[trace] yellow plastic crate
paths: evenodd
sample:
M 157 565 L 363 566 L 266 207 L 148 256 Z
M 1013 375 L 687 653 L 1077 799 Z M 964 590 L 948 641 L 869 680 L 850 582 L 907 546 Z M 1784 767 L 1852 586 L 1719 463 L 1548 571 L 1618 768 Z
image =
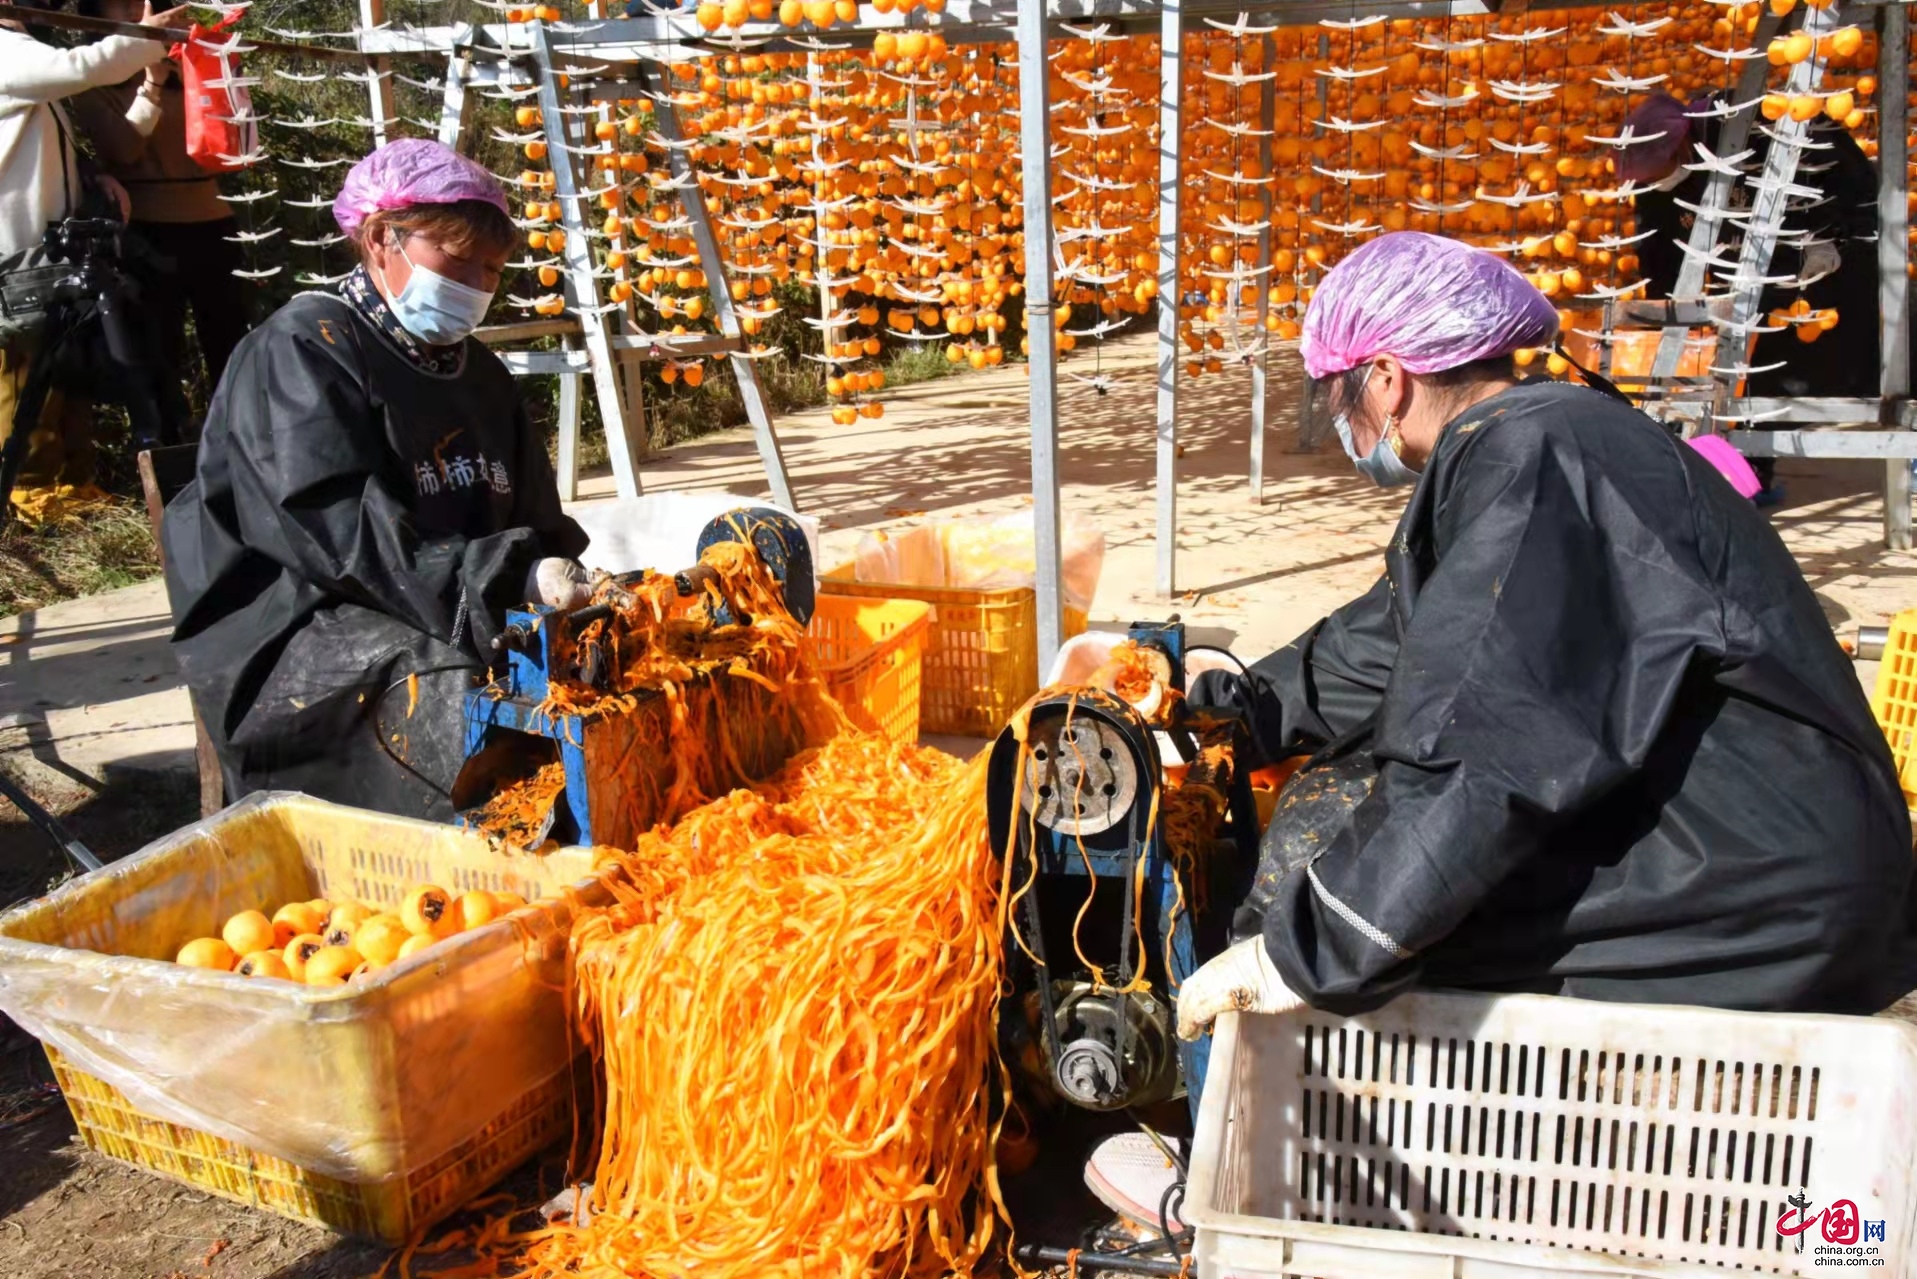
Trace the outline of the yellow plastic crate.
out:
M 808 628 L 828 690 L 859 728 L 884 734 L 897 743 L 916 742 L 920 726 L 923 659 L 932 609 L 927 603 L 910 600 L 866 600 L 850 596 L 820 594 Z
M 1917 810 L 1917 711 L 1917 608 L 1899 612 L 1890 624 L 1871 699 L 1872 710 L 1889 743 L 1908 806 Z
M 510 1105 L 455 1148 L 394 1184 L 367 1185 L 341 1181 L 203 1131 L 158 1120 L 144 1114 L 111 1085 L 72 1066 L 50 1045 L 46 1053 L 86 1146 L 97 1153 L 256 1208 L 346 1233 L 400 1245 L 413 1232 L 449 1216 L 529 1156 L 571 1136 L 573 1105 L 587 1084 L 565 1071 L 513 1099 Z
M 995 736 L 1039 686 L 1035 591 L 1029 587 L 987 590 L 858 583 L 853 568 L 848 563 L 821 579 L 822 599 L 835 595 L 880 599 L 910 599 L 931 605 L 930 629 L 923 661 L 920 724 L 922 732 L 980 737 Z M 1084 632 L 1088 618 L 1084 611 L 1066 607 L 1062 639 Z
M 384 816 L 288 794 L 258 795 L 0 918 L 0 1008 L 43 1041 L 84 1142 L 93 1150 L 230 1199 L 351 1234 L 399 1243 L 458 1208 L 528 1156 L 572 1133 L 576 1056 L 562 991 L 572 885 L 590 877 L 591 850 L 564 849 L 542 858 L 497 853 L 481 837 L 453 827 Z M 408 889 L 430 881 L 451 890 L 506 890 L 549 901 L 450 939 L 363 982 L 321 989 L 180 967 L 169 960 L 185 940 L 213 934 L 232 913 L 325 895 L 395 907 Z

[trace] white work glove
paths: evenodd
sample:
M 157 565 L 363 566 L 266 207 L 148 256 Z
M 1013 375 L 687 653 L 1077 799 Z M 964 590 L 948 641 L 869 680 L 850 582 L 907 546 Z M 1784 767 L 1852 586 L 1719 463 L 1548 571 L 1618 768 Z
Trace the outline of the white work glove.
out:
M 1177 1034 L 1183 1040 L 1195 1040 L 1223 1012 L 1284 1013 L 1304 1006 L 1304 1001 L 1287 987 L 1269 957 L 1262 937 L 1254 937 L 1234 945 L 1207 962 L 1181 984 L 1177 1009 Z
M 1801 282 L 1827 276 L 1836 272 L 1841 267 L 1841 254 L 1834 243 L 1820 241 L 1811 244 L 1804 250 L 1800 275 Z
M 590 602 L 591 588 L 587 571 L 577 561 L 559 557 L 547 557 L 536 562 L 528 577 L 525 592 L 531 602 L 561 609 L 576 609 Z

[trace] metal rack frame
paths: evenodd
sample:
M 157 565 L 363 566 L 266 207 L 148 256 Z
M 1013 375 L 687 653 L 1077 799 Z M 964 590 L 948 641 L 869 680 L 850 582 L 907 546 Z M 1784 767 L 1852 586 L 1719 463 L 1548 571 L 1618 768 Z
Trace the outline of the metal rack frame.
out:
M 1879 278 L 1880 395 L 1875 398 L 1798 397 L 1778 398 L 1735 397 L 1721 379 L 1699 387 L 1675 376 L 1691 325 L 1712 322 L 1702 309 L 1683 304 L 1703 293 L 1706 256 L 1716 244 L 1719 219 L 1703 214 L 1696 219 L 1674 294 L 1680 301 L 1665 323 L 1650 377 L 1660 396 L 1646 407 L 1692 434 L 1730 424 L 1725 436 L 1747 456 L 1876 459 L 1887 462 L 1883 522 L 1886 544 L 1894 550 L 1911 546 L 1911 459 L 1917 457 L 1909 392 L 1907 95 L 1910 75 L 1908 13 L 1902 3 L 1851 5 L 1841 17 L 1854 18 L 1858 9 L 1873 9 L 1879 38 L 1878 272 Z M 1770 148 L 1736 272 L 1744 284 L 1732 294 L 1729 323 L 1719 329 L 1715 360 L 1723 368 L 1744 358 L 1738 334 L 1756 318 L 1766 273 L 1787 202 L 1781 187 L 1794 178 L 1805 124 L 1785 118 L 1772 131 L 1779 140 Z M 1727 121 L 1718 152 L 1731 155 L 1744 147 L 1753 115 L 1746 111 Z M 1793 67 L 1785 93 L 1815 92 L 1819 86 L 1820 62 L 1814 57 Z M 1740 102 L 1759 96 L 1768 64 L 1754 59 L 1741 74 L 1735 93 Z M 1703 200 L 1707 211 L 1720 213 L 1727 209 L 1732 180 L 1722 173 L 1714 175 Z M 1841 24 L 1835 9 L 1806 9 L 1804 31 L 1814 36 Z M 1766 7 L 1753 42 L 1761 47 L 1778 29 L 1778 19 Z M 1822 429 L 1780 430 L 1736 425 L 1754 420 Z
M 1177 235 L 1183 150 L 1180 123 L 1182 39 L 1192 20 L 1245 13 L 1299 27 L 1353 12 L 1350 0 L 1055 0 L 949 0 L 937 20 L 862 9 L 857 25 L 835 26 L 820 37 L 848 48 L 868 47 L 876 35 L 909 27 L 934 28 L 951 43 L 1016 42 L 1022 94 L 1021 153 L 1027 235 L 1025 286 L 1031 366 L 1032 483 L 1037 532 L 1041 662 L 1049 663 L 1062 635 L 1059 535 L 1057 348 L 1052 324 L 1053 290 L 1045 46 L 1058 22 L 1093 23 L 1162 37 L 1156 442 L 1156 589 L 1167 598 L 1177 591 Z M 1704 399 L 1687 399 L 1675 374 L 1687 331 L 1670 312 L 1652 371 L 1654 411 L 1688 419 L 1692 431 L 1779 411 L 1778 421 L 1816 429 L 1866 423 L 1877 430 L 1730 430 L 1727 438 L 1749 455 L 1887 458 L 1885 528 L 1890 546 L 1908 547 L 1911 535 L 1909 458 L 1917 457 L 1917 423 L 1909 400 L 1905 105 L 1909 73 L 1909 19 L 1901 0 L 1850 0 L 1844 17 L 1875 9 L 1879 37 L 1881 393 L 1877 399 L 1769 401 L 1730 397 L 1723 386 Z M 702 30 L 689 10 L 609 20 L 595 0 L 590 21 L 569 25 L 562 45 L 553 41 L 544 23 L 368 30 L 358 40 L 367 60 L 406 55 L 451 55 L 451 73 L 440 135 L 458 137 L 470 112 L 455 89 L 487 47 L 532 60 L 557 171 L 563 167 L 556 79 L 588 55 L 602 64 L 723 55 L 734 37 L 765 51 L 809 51 L 817 45 L 773 23 L 751 23 L 717 40 Z M 579 374 L 591 375 L 605 421 L 622 423 L 624 439 L 612 446 L 621 493 L 639 491 L 635 463 L 644 448 L 629 424 L 636 397 L 621 390 L 615 368 L 634 353 L 728 353 L 734 366 L 775 496 L 793 506 L 778 441 L 743 348 L 703 200 L 684 199 L 723 335 L 691 343 L 633 332 L 600 316 L 579 328 L 584 350 L 507 355 L 515 370 L 562 372 L 562 408 L 576 440 Z M 1491 16 L 1516 9 L 1497 0 L 1370 0 L 1362 10 L 1390 18 Z M 1262 503 L 1268 379 L 1262 352 L 1253 360 L 1249 484 L 1251 503 Z M 575 303 L 595 298 L 578 202 L 561 190 Z M 1763 275 L 1785 200 L 1768 200 L 1768 234 L 1746 234 L 1741 265 L 1744 275 Z M 1705 268 L 1690 257 L 1676 293 L 1685 298 L 1702 292 Z M 1753 59 L 1739 82 L 1740 101 L 1756 95 L 1768 63 Z M 1733 321 L 1754 315 L 1760 289 L 1753 285 L 1733 299 Z M 1607 0 L 1552 0 L 1523 7 L 1529 11 L 1594 7 Z M 1716 224 L 1700 217 L 1692 240 L 1707 253 L 1716 241 Z M 1766 166 L 1794 168 L 1795 148 L 1773 145 Z M 1730 178 L 1713 179 L 1706 199 L 1719 208 L 1729 198 Z M 1726 142 L 1747 133 L 1751 112 L 1728 121 Z M 1272 238 L 1268 227 L 1258 240 L 1258 265 L 1268 271 Z M 1268 130 L 1275 90 L 1265 83 L 1259 113 Z M 1756 42 L 1763 44 L 1778 22 L 1766 9 Z M 1792 72 L 1814 87 L 1817 58 Z M 1835 25 L 1833 10 L 1807 10 L 1814 24 Z M 369 19 L 384 0 L 360 0 Z M 512 41 L 531 29 L 531 51 Z M 371 83 L 379 119 L 381 80 Z M 575 491 L 569 461 L 561 483 Z M 1268 134 L 1260 148 L 1270 172 Z M 562 459 L 574 456 L 562 437 Z

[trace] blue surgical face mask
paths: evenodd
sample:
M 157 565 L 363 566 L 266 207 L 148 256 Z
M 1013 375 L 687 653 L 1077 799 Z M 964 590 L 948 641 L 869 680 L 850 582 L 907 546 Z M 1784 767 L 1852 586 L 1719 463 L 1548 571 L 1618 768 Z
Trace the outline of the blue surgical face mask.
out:
M 1420 474 L 1407 465 L 1390 442 L 1389 423 L 1368 454 L 1361 456 L 1356 451 L 1348 414 L 1341 411 L 1334 416 L 1334 425 L 1345 451 L 1357 470 L 1380 487 L 1393 487 L 1415 482 Z M 1368 367 L 1353 399 L 1361 401 L 1373 370 Z
M 412 269 L 404 289 L 387 301 L 396 318 L 407 331 L 430 345 L 451 346 L 461 342 L 479 326 L 490 307 L 494 294 L 473 288 L 413 263 L 400 244 L 394 246 Z

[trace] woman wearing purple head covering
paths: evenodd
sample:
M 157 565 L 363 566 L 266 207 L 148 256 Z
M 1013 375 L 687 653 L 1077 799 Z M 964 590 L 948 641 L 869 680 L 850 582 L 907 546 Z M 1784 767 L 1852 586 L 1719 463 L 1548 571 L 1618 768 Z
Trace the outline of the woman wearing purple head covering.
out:
M 176 654 L 223 768 L 229 800 L 258 789 L 294 789 L 367 808 L 417 816 L 450 817 L 449 785 L 463 755 L 463 694 L 484 665 L 507 608 L 535 601 L 565 606 L 582 601 L 584 534 L 561 510 L 552 469 L 505 367 L 472 333 L 485 316 L 517 236 L 498 183 L 481 166 L 434 142 L 408 139 L 378 149 L 352 169 L 335 203 L 335 217 L 362 260 L 336 293 L 299 294 L 239 344 L 210 406 L 194 483 L 169 505 L 162 530 Z
M 1245 673 L 1206 673 L 1192 685 L 1191 704 L 1245 712 L 1264 757 L 1310 755 L 1267 829 L 1255 883 L 1237 922 L 1245 939 L 1193 974 L 1180 991 L 1179 1031 L 1190 1036 L 1224 1009 L 1363 1011 L 1412 986 L 1560 993 L 1601 999 L 1785 1010 L 1876 1012 L 1913 987 L 1911 827 L 1887 745 L 1813 594 L 1775 532 L 1706 460 L 1620 399 L 1580 385 L 1513 376 L 1512 351 L 1551 343 L 1558 323 L 1550 305 L 1503 261 L 1457 242 L 1409 233 L 1383 236 L 1349 255 L 1318 286 L 1303 326 L 1309 417 L 1328 419 L 1357 467 L 1376 482 L 1410 490 L 1378 585 Z

